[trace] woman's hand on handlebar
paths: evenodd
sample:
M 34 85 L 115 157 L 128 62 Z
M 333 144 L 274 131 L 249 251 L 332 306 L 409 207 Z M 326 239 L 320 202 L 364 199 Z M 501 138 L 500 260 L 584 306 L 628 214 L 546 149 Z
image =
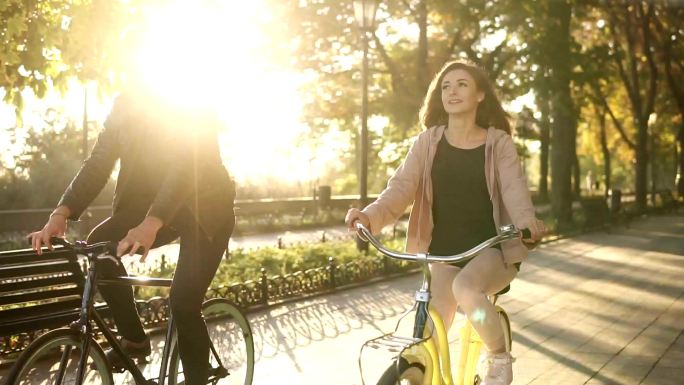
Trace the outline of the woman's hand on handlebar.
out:
M 345 220 L 345 222 L 348 227 L 349 231 L 356 232 L 357 230 L 355 226 L 355 222 L 359 222 L 367 228 L 370 228 L 370 220 L 368 216 L 357 208 L 353 208 L 348 211 Z
M 546 226 L 543 221 L 533 217 L 526 221 L 521 224 L 520 228 L 529 230 L 531 235 L 530 238 L 523 238 L 522 240 L 523 242 L 531 244 L 539 242 L 547 232 Z

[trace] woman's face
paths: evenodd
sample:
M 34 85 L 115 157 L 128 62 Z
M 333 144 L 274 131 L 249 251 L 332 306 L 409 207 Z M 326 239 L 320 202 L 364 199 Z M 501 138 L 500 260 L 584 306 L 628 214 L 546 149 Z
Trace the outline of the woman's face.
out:
M 442 92 L 442 100 L 445 111 L 449 114 L 460 114 L 476 110 L 479 103 L 484 97 L 484 93 L 478 90 L 474 78 L 466 70 L 460 69 L 455 69 L 447 73 L 442 80 L 441 86 Z

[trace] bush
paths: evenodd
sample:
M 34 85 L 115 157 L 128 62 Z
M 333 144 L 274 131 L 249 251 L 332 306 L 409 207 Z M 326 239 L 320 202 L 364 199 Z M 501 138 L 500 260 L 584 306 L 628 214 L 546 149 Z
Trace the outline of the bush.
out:
M 212 286 L 223 285 L 259 279 L 261 275 L 261 269 L 264 268 L 267 276 L 291 274 L 295 272 L 324 266 L 329 263 L 329 257 L 333 257 L 336 264 L 341 264 L 354 261 L 376 260 L 382 258 L 377 251 L 371 248 L 368 254 L 358 251 L 354 240 L 343 240 L 321 243 L 310 243 L 291 246 L 281 249 L 274 247 L 267 247 L 251 250 L 245 250 L 239 249 L 231 252 L 226 261 L 221 264 L 212 283 Z M 175 263 L 168 263 L 162 266 L 157 266 L 145 272 L 140 273 L 152 277 L 170 277 L 175 269 Z M 146 299 L 155 296 L 165 296 L 169 293 L 167 288 L 140 288 L 136 294 L 137 299 Z M 403 250 L 405 240 L 401 238 L 383 240 L 390 249 Z

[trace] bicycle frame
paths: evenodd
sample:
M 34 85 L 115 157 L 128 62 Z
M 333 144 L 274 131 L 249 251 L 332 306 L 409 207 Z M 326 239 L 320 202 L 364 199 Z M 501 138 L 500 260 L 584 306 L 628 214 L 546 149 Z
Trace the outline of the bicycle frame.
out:
M 96 272 L 96 265 L 98 256 L 87 255 L 88 265 L 88 272 L 85 283 L 80 315 L 78 320 L 72 323 L 70 327 L 77 330 L 81 333 L 83 343 L 77 373 L 78 385 L 82 384 L 85 372 L 91 340 L 93 336 L 92 321 L 96 324 L 114 351 L 124 363 L 125 369 L 129 371 L 137 384 L 148 385 L 146 384 L 164 385 L 166 378 L 167 367 L 174 336 L 173 330 L 175 325 L 172 314 L 169 318 L 166 334 L 166 342 L 163 351 L 158 383 L 147 379 L 130 357 L 125 354 L 115 336 L 109 329 L 94 307 L 94 289 L 98 283 L 104 285 L 142 286 L 165 287 L 170 287 L 172 280 L 168 279 L 140 277 L 120 277 L 98 280 Z M 63 361 L 71 353 L 66 350 L 63 354 Z M 57 383 L 61 383 L 61 379 L 58 379 Z
M 403 318 L 415 310 L 417 311 L 414 326 L 414 340 L 403 348 L 397 356 L 405 358 L 409 363 L 418 362 L 425 365 L 424 385 L 459 385 L 472 384 L 475 378 L 477 362 L 478 362 L 483 342 L 468 320 L 465 320 L 460 330 L 460 340 L 458 362 L 455 373 L 451 372 L 451 358 L 446 327 L 440 315 L 433 307 L 429 306 L 429 286 L 425 292 L 425 283 L 429 281 L 429 271 L 424 276 L 423 288 L 416 292 L 416 302 L 413 307 L 401 316 L 395 329 L 396 333 Z M 392 332 L 368 341 L 362 346 L 361 351 L 367 346 L 373 346 L 384 345 L 378 341 L 392 337 L 397 338 Z M 427 306 L 427 319 L 420 315 L 421 309 L 421 303 Z M 360 353 L 359 358 L 359 365 L 363 382 L 363 373 Z M 496 303 L 496 296 L 491 296 L 492 303 Z M 425 328 L 429 319 L 431 327 Z M 416 337 L 422 334 L 422 338 Z
M 472 258 L 484 249 L 500 242 L 520 236 L 530 238 L 529 230 L 518 231 L 513 225 L 501 226 L 498 235 L 457 256 L 433 256 L 423 253 L 413 254 L 401 253 L 386 249 L 378 240 L 373 237 L 369 230 L 357 222 L 356 226 L 360 237 L 369 242 L 383 254 L 396 259 L 416 261 L 422 265 L 423 281 L 421 287 L 415 294 L 415 305 L 400 317 L 394 332 L 372 339 L 363 344 L 359 356 L 359 367 L 362 381 L 365 385 L 361 357 L 366 346 L 377 347 L 383 346 L 394 352 L 399 351 L 397 358 L 402 357 L 410 362 L 419 362 L 425 365 L 424 385 L 468 385 L 474 383 L 476 368 L 483 342 L 467 319 L 460 331 L 460 352 L 455 381 L 452 377 L 447 332 L 441 317 L 435 309 L 429 306 L 431 294 L 430 289 L 431 274 L 427 262 L 451 262 Z M 415 310 L 416 312 L 412 338 L 395 336 L 401 322 L 406 316 Z M 496 305 L 497 294 L 489 297 L 492 304 Z M 397 373 L 399 374 L 400 359 L 396 359 Z M 431 322 L 432 327 L 426 330 L 427 321 Z M 497 306 L 497 315 L 504 310 Z
M 61 238 L 53 238 L 52 243 L 72 250 L 80 263 L 85 276 L 82 288 L 82 295 L 76 318 L 68 327 L 51 330 L 31 343 L 18 358 L 7 378 L 8 383 L 17 384 L 34 383 L 34 375 L 43 376 L 35 370 L 48 370 L 53 383 L 61 384 L 68 373 L 70 383 L 83 384 L 86 373 L 98 374 L 101 382 L 113 383 L 113 372 L 129 371 L 137 385 L 163 385 L 167 383 L 184 383 L 182 379 L 184 375 L 180 350 L 177 341 L 174 316 L 170 314 L 166 330 L 166 339 L 161 359 L 158 377 L 146 378 L 131 357 L 126 354 L 114 334 L 108 327 L 94 303 L 94 297 L 97 285 L 113 285 L 171 287 L 173 279 L 123 276 L 100 280 L 97 273 L 99 261 L 108 259 L 120 264 L 120 259 L 114 257 L 116 246 L 115 242 L 100 242 L 89 245 L 81 240 L 72 244 Z M 219 321 L 211 331 L 215 331 L 209 342 L 208 383 L 215 383 L 231 374 L 228 369 L 244 374 L 244 383 L 251 383 L 254 370 L 254 348 L 252 332 L 247 319 L 237 306 L 223 298 L 213 298 L 202 303 L 202 318 Z M 236 338 L 241 338 L 240 345 L 246 353 L 244 365 L 232 366 L 227 352 L 222 349 L 224 340 L 225 322 L 235 325 L 234 330 Z M 95 327 L 99 329 L 112 348 L 111 354 L 106 354 L 94 337 Z M 114 357 L 121 363 L 112 369 L 111 362 Z M 229 320 L 222 319 L 230 316 Z

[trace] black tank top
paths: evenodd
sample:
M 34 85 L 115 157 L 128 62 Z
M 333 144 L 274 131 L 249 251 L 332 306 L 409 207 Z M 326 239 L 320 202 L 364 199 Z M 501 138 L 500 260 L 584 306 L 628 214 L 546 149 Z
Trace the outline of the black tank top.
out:
M 451 255 L 463 252 L 492 237 L 497 235 L 495 224 L 493 218 L 493 208 L 487 187 L 485 175 L 485 145 L 470 149 L 462 149 L 451 146 L 443 135 L 438 145 L 432 167 L 431 174 L 433 189 L 433 199 L 432 210 L 434 226 L 429 250 L 429 254 L 440 255 Z M 455 264 L 461 266 L 465 264 Z

